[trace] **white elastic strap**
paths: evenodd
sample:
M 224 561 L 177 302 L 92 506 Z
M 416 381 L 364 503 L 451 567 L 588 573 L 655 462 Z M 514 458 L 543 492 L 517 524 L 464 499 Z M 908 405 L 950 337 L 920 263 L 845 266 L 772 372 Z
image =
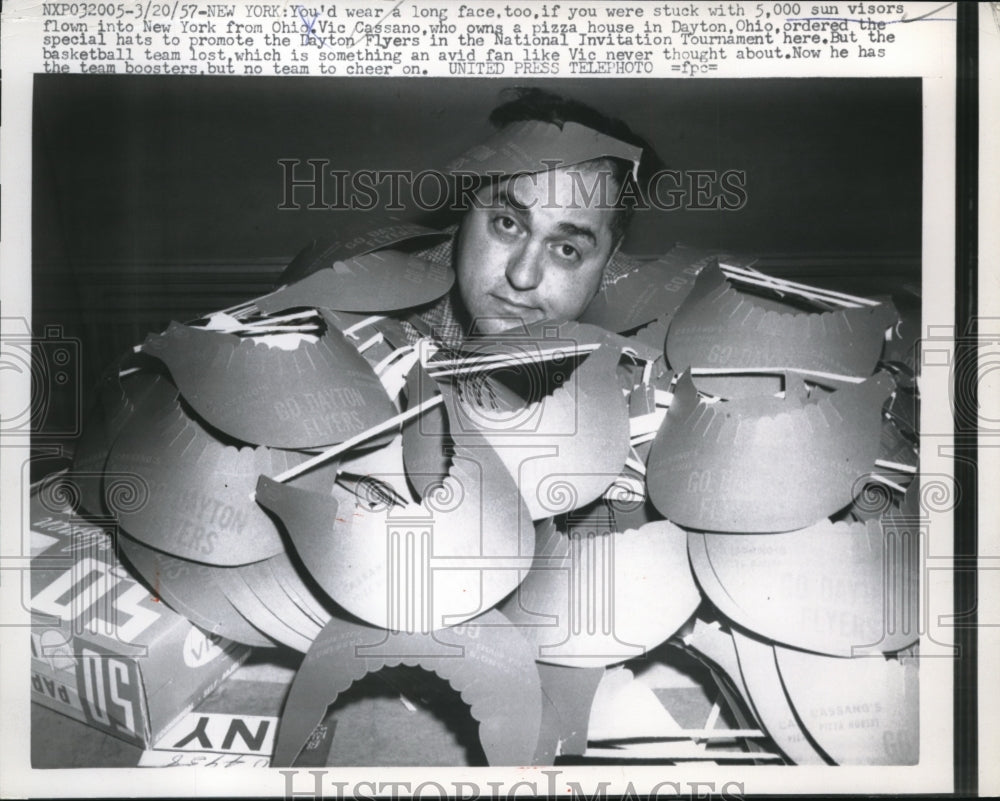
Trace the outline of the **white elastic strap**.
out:
M 385 319 L 385 315 L 375 315 L 366 318 L 343 330 L 344 335 L 352 339 L 358 339 L 357 332 L 363 328 Z

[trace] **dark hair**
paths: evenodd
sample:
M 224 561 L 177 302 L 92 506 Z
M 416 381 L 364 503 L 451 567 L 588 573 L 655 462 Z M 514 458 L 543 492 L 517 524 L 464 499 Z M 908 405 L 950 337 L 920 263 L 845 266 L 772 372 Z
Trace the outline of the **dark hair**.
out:
M 639 165 L 637 193 L 648 184 L 647 176 L 663 165 L 647 141 L 632 131 L 628 125 L 619 119 L 607 116 L 587 104 L 535 87 L 514 87 L 502 91 L 500 96 L 504 101 L 490 113 L 489 122 L 498 128 L 520 121 L 540 121 L 562 126 L 568 122 L 575 122 L 643 150 Z M 624 235 L 634 212 L 634 200 L 626 196 L 625 201 L 619 204 L 611 223 L 612 233 L 617 243 Z M 609 165 L 619 190 L 631 179 L 631 164 L 621 159 L 610 158 L 598 160 Z

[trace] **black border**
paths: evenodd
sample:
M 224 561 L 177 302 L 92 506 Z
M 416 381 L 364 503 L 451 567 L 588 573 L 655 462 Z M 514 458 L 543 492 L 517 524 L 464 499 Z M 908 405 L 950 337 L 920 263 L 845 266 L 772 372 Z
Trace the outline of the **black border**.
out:
M 955 425 L 955 458 L 954 468 L 957 496 L 954 511 L 954 608 L 955 636 L 953 733 L 954 793 L 965 796 L 978 795 L 978 748 L 977 579 L 978 534 L 977 530 L 978 344 L 978 149 L 979 145 L 978 6 L 977 2 L 958 2 L 957 13 L 955 212 L 955 345 L 951 387 Z

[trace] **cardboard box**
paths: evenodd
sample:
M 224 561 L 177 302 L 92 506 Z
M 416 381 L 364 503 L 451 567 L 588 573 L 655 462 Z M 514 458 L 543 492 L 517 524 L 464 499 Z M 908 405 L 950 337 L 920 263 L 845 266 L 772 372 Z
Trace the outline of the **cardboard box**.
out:
M 139 746 L 148 746 L 209 693 L 245 659 L 250 648 L 201 631 L 154 596 L 118 559 L 113 521 L 84 519 L 43 493 L 32 492 L 30 514 L 32 545 L 31 593 L 32 633 L 32 700 Z
M 280 714 L 301 658 L 300 654 L 263 648 L 257 651 L 238 669 L 197 706 L 183 717 L 162 736 L 153 747 L 142 752 L 139 761 L 141 767 L 199 766 L 204 767 L 268 767 L 272 757 Z M 327 720 L 319 724 L 293 766 L 302 768 L 326 766 L 335 727 L 334 721 Z

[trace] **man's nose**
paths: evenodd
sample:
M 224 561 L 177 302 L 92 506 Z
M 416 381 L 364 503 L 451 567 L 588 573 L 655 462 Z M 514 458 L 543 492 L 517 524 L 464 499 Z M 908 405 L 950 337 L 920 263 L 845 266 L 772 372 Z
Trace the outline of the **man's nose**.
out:
M 542 248 L 537 244 L 528 242 L 511 254 L 508 260 L 506 275 L 511 286 L 518 291 L 528 291 L 537 287 L 541 282 L 544 271 Z

